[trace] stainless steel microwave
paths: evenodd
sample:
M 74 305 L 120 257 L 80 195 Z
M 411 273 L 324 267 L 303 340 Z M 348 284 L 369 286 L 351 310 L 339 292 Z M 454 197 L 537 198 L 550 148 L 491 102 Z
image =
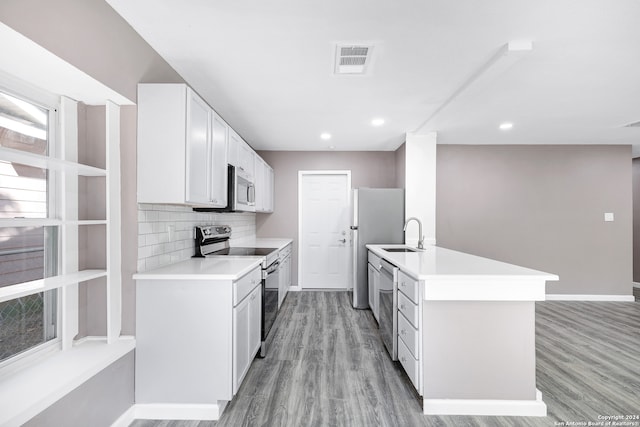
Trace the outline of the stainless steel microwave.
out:
M 223 208 L 194 208 L 193 211 L 208 212 L 233 212 L 242 211 L 255 212 L 255 186 L 248 173 L 241 168 L 232 165 L 228 165 L 228 183 L 227 206 Z

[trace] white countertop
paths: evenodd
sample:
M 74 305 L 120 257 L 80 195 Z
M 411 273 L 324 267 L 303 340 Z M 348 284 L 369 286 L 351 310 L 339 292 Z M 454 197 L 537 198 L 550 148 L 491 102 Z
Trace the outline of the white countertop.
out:
M 133 279 L 138 280 L 147 280 L 151 279 L 160 280 L 236 280 L 245 275 L 261 264 L 264 257 L 256 257 L 248 256 L 246 257 L 210 258 L 194 258 L 145 272 L 133 274 Z
M 292 243 L 292 239 L 278 238 L 258 238 L 254 239 L 248 239 L 245 244 L 245 241 L 241 242 L 245 245 L 258 248 L 276 248 L 280 250 L 284 249 L 287 245 Z M 231 246 L 241 246 L 238 244 L 234 244 Z
M 194 258 L 133 275 L 134 280 L 156 279 L 167 280 L 185 279 L 194 280 L 236 280 L 252 270 L 261 263 L 264 257 L 242 256 L 244 257 L 202 258 Z M 293 239 L 273 238 L 250 238 L 235 241 L 231 246 L 238 247 L 274 248 L 281 250 L 291 243 Z
M 380 257 L 395 265 L 409 275 L 416 279 L 425 281 L 424 299 L 441 300 L 545 300 L 545 282 L 559 280 L 557 275 L 552 274 L 477 256 L 434 246 L 427 246 L 425 250 L 417 252 L 387 252 L 382 248 L 405 247 L 407 245 L 367 245 L 367 248 Z

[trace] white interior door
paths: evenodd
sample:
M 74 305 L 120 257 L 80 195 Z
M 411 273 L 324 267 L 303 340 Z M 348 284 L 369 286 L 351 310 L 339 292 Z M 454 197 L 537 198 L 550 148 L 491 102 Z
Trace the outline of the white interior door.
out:
M 350 186 L 350 171 L 312 172 L 301 172 L 299 177 L 300 251 L 300 284 L 302 288 L 311 289 L 346 289 L 348 285 L 350 258 L 351 254 L 348 247 L 349 239 Z

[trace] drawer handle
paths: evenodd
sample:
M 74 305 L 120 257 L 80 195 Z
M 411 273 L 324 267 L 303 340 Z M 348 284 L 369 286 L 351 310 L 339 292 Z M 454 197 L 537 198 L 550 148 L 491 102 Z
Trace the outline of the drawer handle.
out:
M 403 329 L 401 331 L 401 335 L 406 335 L 407 333 L 407 331 Z
M 406 357 L 402 356 L 401 359 L 402 362 L 406 363 L 407 361 Z
M 406 285 L 404 281 L 402 281 L 401 284 L 402 287 L 405 287 Z
M 405 309 L 405 305 L 403 304 L 401 304 L 400 307 L 401 310 L 404 310 Z

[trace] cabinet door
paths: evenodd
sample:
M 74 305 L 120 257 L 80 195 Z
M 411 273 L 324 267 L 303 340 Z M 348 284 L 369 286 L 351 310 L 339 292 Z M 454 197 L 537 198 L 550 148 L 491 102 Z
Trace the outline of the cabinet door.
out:
M 374 285 L 375 275 L 376 270 L 370 263 L 367 266 L 368 276 L 367 274 L 368 286 L 368 302 L 374 316 L 377 321 L 378 317 L 374 302 L 376 290 Z
M 219 207 L 225 207 L 227 204 L 227 183 L 228 179 L 227 170 L 227 165 L 228 125 L 216 114 L 212 112 L 212 124 L 211 153 L 212 155 L 210 173 L 211 185 L 211 191 L 210 198 L 214 206 Z
M 255 153 L 251 148 L 244 140 L 240 139 L 238 150 L 238 158 L 239 165 L 249 176 L 252 181 L 256 180 L 255 179 L 255 170 L 254 159 Z
M 227 155 L 228 157 L 228 163 L 236 167 L 240 167 L 239 158 L 239 148 L 242 142 L 241 138 L 239 136 L 233 129 L 229 128 L 229 135 Z
M 253 360 L 259 349 L 261 344 L 261 333 L 262 295 L 262 284 L 261 286 L 256 287 L 249 297 L 249 352 L 248 356 L 250 365 L 252 360 Z
M 380 307 L 379 309 L 380 301 L 380 292 L 379 292 L 381 277 L 381 273 L 377 270 L 375 270 L 374 273 L 374 308 L 376 319 L 378 319 L 379 313 Z
M 278 308 L 280 308 L 285 298 L 289 288 L 290 284 L 290 271 L 291 265 L 290 256 L 288 256 L 282 260 L 280 266 L 279 281 Z
M 255 204 L 256 212 L 265 212 L 266 188 L 266 184 L 264 179 L 265 169 L 266 167 L 264 161 L 259 157 L 255 155 L 255 182 L 254 180 L 255 188 Z
M 233 310 L 233 394 L 235 395 L 249 366 L 250 362 L 249 356 L 250 352 L 249 338 L 250 334 L 250 323 L 251 319 L 250 314 L 250 297 L 247 297 L 236 306 Z
M 191 89 L 187 89 L 187 99 L 186 154 L 187 158 L 186 175 L 186 201 L 190 203 L 199 204 L 210 204 L 210 185 L 209 179 L 210 157 L 210 118 L 211 110 L 207 104 L 196 94 Z
M 274 172 L 272 168 L 267 165 L 267 169 L 266 172 L 267 176 L 266 181 L 266 195 L 267 195 L 265 203 L 266 212 L 274 212 Z

